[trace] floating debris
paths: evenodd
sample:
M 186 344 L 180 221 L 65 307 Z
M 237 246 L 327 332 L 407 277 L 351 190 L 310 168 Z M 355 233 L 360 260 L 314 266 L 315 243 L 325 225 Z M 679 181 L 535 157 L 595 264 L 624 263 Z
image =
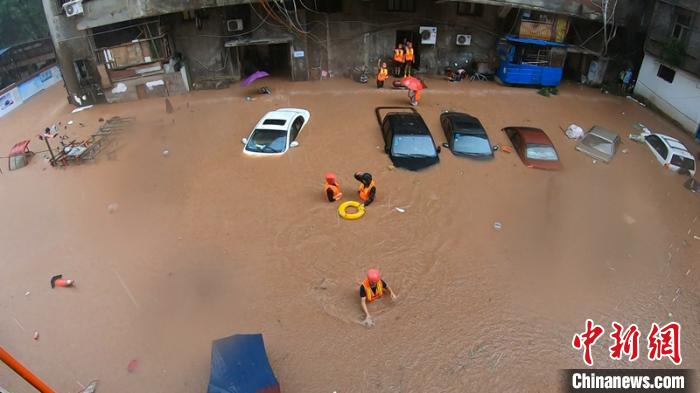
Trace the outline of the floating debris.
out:
M 89 106 L 85 106 L 79 107 L 73 110 L 72 113 L 77 113 L 82 111 L 85 110 L 89 109 L 93 107 L 93 105 L 87 105 Z

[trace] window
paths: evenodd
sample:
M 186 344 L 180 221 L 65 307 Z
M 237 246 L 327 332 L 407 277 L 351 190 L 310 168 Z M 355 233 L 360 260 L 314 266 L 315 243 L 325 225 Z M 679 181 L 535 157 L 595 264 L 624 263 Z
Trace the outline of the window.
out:
M 484 4 L 468 3 L 462 2 L 457 4 L 457 15 L 474 16 L 482 16 L 484 8 Z
M 415 0 L 387 0 L 387 11 L 408 12 L 415 12 Z
M 694 160 L 690 158 L 684 157 L 674 154 L 671 159 L 670 161 L 671 165 L 674 165 L 682 169 L 685 169 L 691 171 L 695 170 L 695 164 Z
M 661 158 L 665 160 L 668 154 L 668 149 L 660 138 L 656 135 L 649 135 L 645 137 L 646 142 L 661 156 Z
M 291 128 L 290 141 L 295 141 L 302 127 L 303 123 L 304 122 L 303 117 L 299 116 L 293 123 Z
M 435 157 L 437 153 L 432 138 L 426 135 L 412 135 L 402 135 L 394 137 L 391 149 L 394 157 Z
M 559 160 L 556 152 L 552 146 L 539 144 L 527 144 L 526 154 L 527 158 L 535 160 L 554 161 Z
M 691 23 L 691 15 L 690 11 L 683 9 L 677 8 L 676 15 L 675 23 L 671 34 L 672 38 L 681 42 L 685 42 L 688 37 L 690 29 Z
M 286 120 L 282 119 L 267 119 L 263 121 L 264 126 L 265 125 L 271 125 L 284 126 L 286 122 Z
M 669 83 L 673 83 L 675 75 L 675 70 L 672 69 L 662 64 L 660 64 L 659 69 L 657 73 L 657 76 L 662 79 L 663 79 Z
M 86 60 L 80 59 L 82 60 L 75 60 L 74 63 L 75 70 L 79 80 L 81 81 L 87 79 L 88 79 L 89 75 L 88 70 L 87 60 Z

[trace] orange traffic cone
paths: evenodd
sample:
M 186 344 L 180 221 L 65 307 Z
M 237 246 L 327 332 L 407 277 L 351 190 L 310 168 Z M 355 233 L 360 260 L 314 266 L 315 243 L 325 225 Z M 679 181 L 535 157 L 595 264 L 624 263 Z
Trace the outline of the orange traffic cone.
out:
M 61 274 L 54 276 L 51 279 L 51 287 L 54 288 L 58 286 L 59 287 L 69 287 L 73 286 L 74 282 L 74 280 L 67 279 L 63 279 Z

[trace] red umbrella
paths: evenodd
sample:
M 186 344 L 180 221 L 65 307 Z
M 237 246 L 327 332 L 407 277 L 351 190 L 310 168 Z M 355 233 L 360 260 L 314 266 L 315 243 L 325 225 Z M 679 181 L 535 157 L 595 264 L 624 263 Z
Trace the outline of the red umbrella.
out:
M 411 76 L 408 76 L 403 78 L 401 84 L 410 90 L 418 91 L 426 88 L 425 84 L 419 79 Z

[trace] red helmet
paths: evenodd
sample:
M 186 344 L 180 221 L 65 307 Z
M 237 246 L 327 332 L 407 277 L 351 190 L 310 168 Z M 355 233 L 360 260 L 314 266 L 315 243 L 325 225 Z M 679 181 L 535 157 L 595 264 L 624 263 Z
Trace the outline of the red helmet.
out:
M 328 183 L 333 184 L 336 182 L 336 176 L 334 173 L 330 172 L 329 172 L 325 174 L 325 178 Z
M 380 279 L 380 273 L 378 269 L 369 269 L 367 272 L 367 276 L 368 280 L 372 283 L 375 283 L 379 281 Z

